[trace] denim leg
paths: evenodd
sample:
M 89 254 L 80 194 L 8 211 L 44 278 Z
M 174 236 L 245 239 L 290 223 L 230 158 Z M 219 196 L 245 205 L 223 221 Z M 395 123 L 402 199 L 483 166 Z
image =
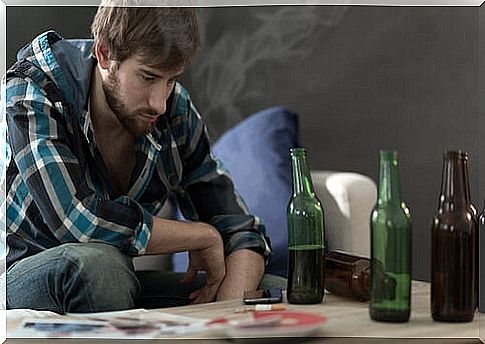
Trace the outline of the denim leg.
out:
M 137 271 L 136 274 L 142 287 L 142 291 L 140 296 L 136 301 L 136 308 L 162 308 L 178 306 L 182 306 L 190 304 L 189 296 L 192 292 L 201 288 L 206 284 L 206 277 L 205 273 L 198 273 L 195 280 L 188 284 L 183 284 L 179 281 L 184 277 L 185 273 L 165 271 Z
M 282 277 L 277 275 L 266 273 L 263 277 L 260 283 L 259 288 L 260 289 L 264 289 L 277 288 L 286 289 L 287 287 L 287 278 Z
M 140 285 L 134 273 L 134 269 L 131 258 L 120 252 L 117 248 L 107 244 L 99 243 L 69 243 L 52 248 L 30 257 L 21 260 L 9 268 L 7 272 L 7 308 L 30 308 L 38 310 L 47 310 L 59 313 L 72 312 L 94 312 L 118 310 L 133 308 L 135 299 L 140 295 Z
M 180 281 L 186 273 L 181 273 L 165 271 L 137 271 L 136 274 L 142 286 L 142 292 L 140 297 L 136 302 L 136 307 L 149 309 L 152 308 L 161 308 L 188 305 L 190 302 L 189 297 L 190 293 L 204 286 L 206 282 L 206 278 L 204 273 L 199 273 L 192 283 L 188 284 L 181 284 Z M 287 287 L 287 279 L 276 275 L 269 274 L 265 274 L 260 282 L 259 289 L 266 289 L 278 287 L 284 289 Z

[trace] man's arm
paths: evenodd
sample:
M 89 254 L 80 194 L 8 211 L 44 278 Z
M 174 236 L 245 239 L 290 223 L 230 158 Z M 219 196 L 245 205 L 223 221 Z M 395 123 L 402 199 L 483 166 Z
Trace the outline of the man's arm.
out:
M 226 259 L 226 275 L 220 287 L 217 297 L 217 301 L 239 298 L 242 298 L 245 290 L 255 290 L 259 285 L 261 279 L 264 273 L 264 260 L 263 256 L 251 250 L 245 249 L 232 252 Z
M 184 251 L 190 251 L 190 264 L 186 275 L 181 283 L 190 283 L 196 276 L 198 271 L 206 271 L 206 276 L 207 282 L 205 286 L 192 294 L 191 297 L 193 303 L 200 303 L 213 301 L 225 275 L 225 266 L 223 244 L 222 239 L 218 231 L 213 227 L 207 224 L 199 222 L 187 222 L 168 220 L 154 217 L 152 232 L 147 248 L 147 254 L 153 254 L 170 253 Z
M 79 127 L 76 116 L 59 101 L 60 96 L 57 88 L 50 79 L 45 78 L 46 86 L 27 77 L 8 76 L 6 87 L 6 116 L 8 124 L 9 143 L 16 166 L 30 194 L 23 202 L 35 202 L 50 233 L 61 243 L 99 241 L 108 243 L 131 255 L 144 254 L 152 225 L 152 216 L 138 203 L 124 196 L 111 200 L 100 198 L 90 186 L 86 179 L 86 159 L 82 155 Z
M 207 224 L 200 222 L 189 222 L 164 219 L 153 216 L 153 225 L 151 235 L 147 247 L 146 254 L 162 254 L 205 249 L 210 246 L 215 246 L 222 243 L 220 235 L 215 228 Z
M 220 163 L 212 156 L 206 128 L 193 104 L 187 94 L 182 94 L 178 99 L 186 99 L 186 115 L 180 119 L 173 119 L 174 123 L 185 123 L 184 129 L 177 132 L 183 132 L 186 137 L 178 141 L 186 143 L 179 146 L 184 168 L 181 188 L 186 193 L 177 193 L 178 203 L 184 216 L 189 219 L 205 222 L 216 228 L 223 239 L 226 258 L 226 275 L 218 295 L 218 299 L 226 299 L 241 296 L 246 289 L 256 289 L 264 272 L 264 259 L 269 257 L 271 250 L 269 241 L 264 226 L 257 217 L 251 214 L 235 188 L 230 176 Z

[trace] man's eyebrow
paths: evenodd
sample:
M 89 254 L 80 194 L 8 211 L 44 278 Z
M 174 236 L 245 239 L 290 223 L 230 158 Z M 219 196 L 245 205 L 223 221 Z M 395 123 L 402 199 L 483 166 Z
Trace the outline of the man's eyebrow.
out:
M 146 69 L 142 67 L 140 67 L 140 71 L 141 71 L 147 75 L 153 77 L 159 78 L 163 78 L 166 76 L 162 74 L 158 74 Z M 184 72 L 180 72 L 175 75 L 174 75 L 170 78 L 176 78 L 180 77 L 183 73 Z

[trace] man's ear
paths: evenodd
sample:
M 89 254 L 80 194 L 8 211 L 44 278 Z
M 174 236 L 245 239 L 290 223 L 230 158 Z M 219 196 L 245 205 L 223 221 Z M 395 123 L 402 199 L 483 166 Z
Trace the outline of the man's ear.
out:
M 96 41 L 95 46 L 95 53 L 98 63 L 98 64 L 101 68 L 109 70 L 111 62 L 109 58 L 109 52 L 108 48 L 104 45 Z

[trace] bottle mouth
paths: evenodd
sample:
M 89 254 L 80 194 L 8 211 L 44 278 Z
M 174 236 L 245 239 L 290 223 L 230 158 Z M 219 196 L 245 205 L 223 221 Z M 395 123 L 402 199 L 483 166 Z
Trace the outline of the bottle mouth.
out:
M 455 158 L 459 158 L 468 159 L 468 153 L 464 151 L 460 150 L 446 150 L 444 154 L 445 157 Z
M 397 151 L 395 150 L 389 150 L 383 149 L 379 151 L 379 155 L 381 159 L 392 160 L 397 160 Z
M 298 147 L 293 147 L 295 148 L 290 148 L 290 152 L 291 156 L 304 156 L 306 154 L 305 149 L 306 148 Z

